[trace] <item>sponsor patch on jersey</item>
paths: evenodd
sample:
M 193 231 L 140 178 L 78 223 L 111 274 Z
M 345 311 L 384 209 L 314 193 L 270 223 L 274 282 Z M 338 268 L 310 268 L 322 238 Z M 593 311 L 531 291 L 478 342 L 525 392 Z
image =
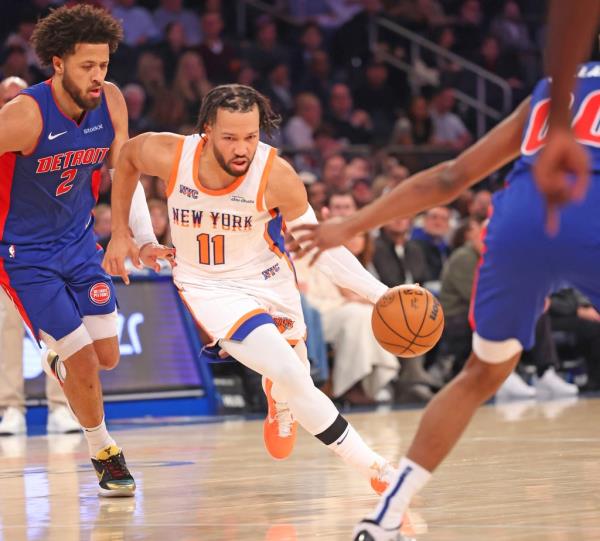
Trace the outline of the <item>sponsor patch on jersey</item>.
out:
M 277 273 L 280 271 L 280 267 L 279 263 L 276 263 L 276 264 L 272 266 L 267 269 L 262 271 L 262 274 L 265 280 L 269 280 L 268 279 L 273 277 Z
M 290 318 L 283 316 L 273 316 L 273 320 L 280 333 L 283 333 L 288 330 L 292 329 L 294 325 L 294 321 Z
M 103 124 L 101 123 L 99 124 L 98 124 L 89 128 L 85 128 L 83 131 L 83 133 L 87 135 L 87 134 L 95 132 L 103 129 Z
M 243 197 L 244 196 L 237 195 L 233 195 L 230 197 L 230 201 L 235 202 L 249 204 L 254 204 L 255 202 L 254 200 L 250 200 Z
M 9 256 L 12 260 L 13 259 L 16 257 L 16 250 L 14 244 L 11 244 L 9 247 Z
M 110 288 L 106 282 L 99 282 L 93 285 L 92 285 L 89 291 L 89 296 L 92 303 L 96 305 L 101 306 L 106 305 L 110 301 L 111 297 L 111 292 Z

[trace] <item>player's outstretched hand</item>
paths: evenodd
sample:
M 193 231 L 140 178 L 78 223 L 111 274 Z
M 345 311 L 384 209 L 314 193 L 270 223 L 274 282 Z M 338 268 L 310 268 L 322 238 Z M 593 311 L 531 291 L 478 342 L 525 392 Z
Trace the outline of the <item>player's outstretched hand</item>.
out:
M 153 243 L 147 243 L 141 247 L 139 255 L 140 259 L 145 266 L 152 268 L 156 272 L 160 272 L 160 265 L 157 260 L 162 259 L 166 260 L 171 266 L 172 269 L 176 265 L 175 258 L 175 248 L 171 248 L 161 245 Z
M 559 228 L 559 210 L 561 206 L 572 201 L 580 201 L 585 197 L 589 183 L 589 157 L 585 150 L 576 140 L 570 129 L 552 128 L 549 133 L 547 142 L 534 166 L 534 175 L 537 186 L 546 201 L 547 208 L 546 227 L 548 234 L 555 235 Z
M 347 221 L 339 218 L 335 218 L 319 224 L 310 224 L 300 225 L 290 231 L 301 248 L 295 253 L 296 257 L 300 258 L 311 252 L 315 251 L 311 258 L 309 265 L 312 266 L 320 256 L 323 251 L 343 244 L 355 235 L 348 225 Z
M 127 285 L 130 283 L 128 273 L 125 266 L 125 260 L 128 256 L 136 268 L 140 269 L 144 268 L 140 259 L 140 251 L 137 245 L 134 241 L 129 232 L 125 233 L 113 233 L 107 248 L 102 265 L 106 272 L 114 276 L 120 276 Z

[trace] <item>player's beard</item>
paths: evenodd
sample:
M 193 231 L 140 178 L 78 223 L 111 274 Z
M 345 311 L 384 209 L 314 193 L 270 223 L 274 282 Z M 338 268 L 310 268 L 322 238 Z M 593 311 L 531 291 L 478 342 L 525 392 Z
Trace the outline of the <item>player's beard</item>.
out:
M 218 163 L 225 172 L 234 177 L 240 177 L 246 174 L 252 162 L 254 155 L 248 158 L 244 157 L 235 157 L 229 162 L 226 161 L 222 153 L 214 146 L 213 148 L 214 155 Z M 237 159 L 241 159 L 242 158 L 248 159 L 247 167 L 242 171 L 234 171 L 229 165 L 229 163 Z
M 62 78 L 62 85 L 65 90 L 77 105 L 84 110 L 92 110 L 96 108 L 100 105 L 102 97 L 101 95 L 97 98 L 86 98 L 84 94 L 75 84 L 70 78 L 66 70 L 65 71 Z

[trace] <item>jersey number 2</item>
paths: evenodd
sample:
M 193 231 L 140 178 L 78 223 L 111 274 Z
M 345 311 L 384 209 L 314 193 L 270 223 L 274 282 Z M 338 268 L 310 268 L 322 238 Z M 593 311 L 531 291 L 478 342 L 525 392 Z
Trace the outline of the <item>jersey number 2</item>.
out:
M 65 171 L 61 174 L 61 178 L 66 179 L 58 185 L 56 192 L 56 197 L 63 195 L 67 193 L 71 190 L 73 186 L 72 184 L 74 180 L 77 173 L 77 169 L 70 169 Z
M 199 264 L 208 265 L 212 264 L 217 265 L 221 265 L 225 263 L 224 246 L 224 235 L 216 235 L 211 237 L 208 233 L 198 234 L 197 238 L 199 246 Z M 212 245 L 212 251 L 211 248 L 211 243 Z
M 583 101 L 573 119 L 573 131 L 578 141 L 582 144 L 596 147 L 600 147 L 600 131 L 599 127 L 600 115 L 600 92 L 598 90 L 589 94 Z M 537 152 L 545 143 L 548 127 L 548 118 L 550 107 L 550 99 L 544 99 L 535 105 L 532 111 L 526 134 L 523 141 L 521 150 L 523 154 L 529 156 Z

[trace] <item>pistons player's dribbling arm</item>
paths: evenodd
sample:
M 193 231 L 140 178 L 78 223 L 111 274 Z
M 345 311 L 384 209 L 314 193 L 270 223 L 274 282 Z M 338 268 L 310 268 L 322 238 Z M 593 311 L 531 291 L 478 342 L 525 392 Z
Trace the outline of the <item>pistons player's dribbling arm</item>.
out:
M 27 154 L 34 150 L 42 130 L 42 118 L 38 107 L 33 99 L 24 95 L 20 95 L 15 98 L 5 105 L 0 111 L 0 155 L 11 152 Z
M 347 218 L 341 219 L 333 219 L 318 225 L 309 225 L 298 227 L 294 236 L 303 247 L 302 254 L 317 250 L 311 261 L 314 262 L 324 250 L 340 245 L 359 233 L 379 227 L 397 217 L 410 217 L 435 205 L 446 204 L 455 199 L 461 192 L 508 163 L 519 155 L 522 135 L 529 111 L 530 98 L 528 98 L 507 118 L 476 143 L 461 153 L 456 159 L 444 162 L 414 175 L 404 181 L 391 191 Z
M 110 274 L 121 277 L 125 283 L 129 285 L 129 278 L 125 266 L 125 260 L 128 256 L 135 262 L 139 261 L 139 250 L 132 238 L 128 225 L 129 215 L 132 199 L 140 174 L 146 174 L 159 177 L 165 180 L 169 178 L 175 157 L 177 146 L 182 137 L 174 134 L 149 132 L 128 140 L 121 146 L 117 161 L 113 180 L 111 201 L 112 211 L 112 228 L 111 240 L 107 248 L 103 263 L 104 269 Z
M 562 0 L 554 0 L 550 6 L 549 37 L 546 52 L 547 75 L 551 78 L 551 105 L 548 135 L 546 144 L 533 168 L 534 176 L 538 188 L 546 200 L 547 207 L 546 226 L 548 233 L 552 235 L 557 232 L 559 225 L 559 207 L 572 200 L 581 200 L 585 195 L 589 184 L 590 174 L 590 166 L 588 154 L 577 141 L 571 128 L 571 94 L 574 84 L 577 65 L 588 58 L 590 46 L 600 18 L 600 2 L 596 0 L 579 0 L 575 2 L 566 2 Z

